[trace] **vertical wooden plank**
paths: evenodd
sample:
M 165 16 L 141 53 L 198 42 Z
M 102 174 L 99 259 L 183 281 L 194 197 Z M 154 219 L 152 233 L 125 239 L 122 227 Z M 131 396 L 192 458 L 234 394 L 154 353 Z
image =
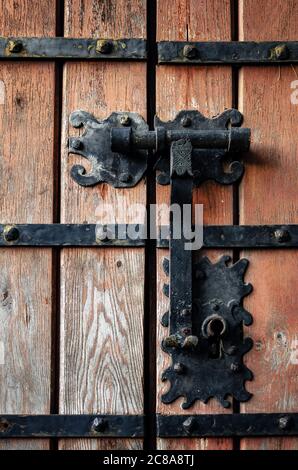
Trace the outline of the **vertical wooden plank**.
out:
M 232 105 L 232 74 L 231 67 L 217 67 L 171 66 L 157 67 L 157 114 L 164 120 L 173 119 L 178 112 L 183 109 L 196 109 L 210 118 Z M 158 0 L 157 40 L 231 40 L 231 20 L 230 1 L 182 0 Z M 233 220 L 232 201 L 232 187 L 224 187 L 208 182 L 198 189 L 194 190 L 193 203 L 204 205 L 204 224 L 231 224 Z M 160 400 L 160 396 L 166 391 L 167 385 L 162 384 L 160 380 L 161 373 L 169 364 L 169 357 L 161 351 L 160 343 L 166 335 L 166 329 L 157 321 L 157 412 L 163 414 L 220 413 L 224 412 L 223 408 L 212 400 L 207 405 L 197 402 L 187 411 L 181 409 L 182 400 L 178 400 L 170 405 L 163 405 Z M 232 439 L 199 439 L 185 438 L 183 439 L 158 439 L 158 448 L 166 450 L 183 449 L 232 449 Z M 169 254 L 167 250 L 158 250 L 157 259 L 158 272 L 157 287 L 157 316 L 159 320 L 168 308 L 168 302 L 162 291 L 163 284 L 168 281 L 162 270 L 162 259 Z M 169 187 L 157 186 L 157 204 L 169 203 Z M 208 256 L 212 259 L 217 259 L 222 253 L 218 251 L 208 251 Z M 168 220 L 159 220 L 160 223 L 167 224 Z
M 252 128 L 252 144 L 240 195 L 240 220 L 242 224 L 297 223 L 297 182 L 298 174 L 297 105 L 291 103 L 291 82 L 298 79 L 294 66 L 280 67 L 243 67 L 240 79 L 240 105 L 245 117 L 245 126 Z M 253 314 L 254 322 L 247 332 L 254 339 L 254 348 L 246 357 L 247 364 L 254 374 L 255 378 L 247 387 L 254 395 L 250 401 L 240 407 L 242 412 L 286 412 L 297 411 L 298 404 L 297 347 L 298 325 L 296 296 L 298 273 L 297 250 L 285 251 L 249 251 L 242 254 L 250 260 L 249 277 L 254 287 L 254 291 L 245 302 L 245 308 Z M 288 0 L 260 1 L 246 0 L 240 2 L 240 40 L 293 40 L 297 38 L 298 28 L 297 2 Z M 259 438 L 257 439 L 241 439 L 241 449 L 298 449 L 298 438 Z
M 5 61 L 0 63 L 0 162 L 1 168 L 0 205 L 1 223 L 51 223 L 53 219 L 53 183 L 54 115 L 55 67 L 53 63 L 16 62 L 12 63 Z M 5 248 L 0 250 L 0 317 L 1 325 L 0 342 L 4 354 L 0 364 L 0 413 L 24 413 L 33 414 L 50 413 L 52 276 L 52 249 L 31 249 Z M 28 0 L 0 0 L 0 25 L 1 35 L 55 36 L 55 1 L 42 0 L 36 3 L 32 16 L 32 2 Z M 12 439 L 6 440 L 1 439 L 0 449 L 49 449 L 49 440 Z
M 143 414 L 143 331 L 144 249 L 71 249 L 63 250 L 61 263 L 61 336 L 60 413 Z M 70 169 L 80 159 L 67 155 L 66 144 L 68 135 L 76 133 L 68 124 L 69 113 L 77 109 L 83 109 L 100 118 L 106 117 L 113 111 L 136 111 L 146 119 L 146 63 L 82 63 L 74 62 L 65 64 L 64 75 L 63 128 L 62 145 L 62 210 L 61 221 L 65 223 L 101 222 L 114 222 L 113 218 L 102 220 L 98 214 L 102 204 L 110 204 L 117 210 L 116 223 L 145 222 L 129 214 L 130 206 L 135 203 L 146 204 L 146 189 L 143 181 L 133 189 L 114 189 L 105 184 L 89 188 L 81 188 L 70 178 Z M 67 0 L 65 6 L 65 36 L 90 37 L 145 37 L 146 0 L 115 1 L 95 1 Z M 108 439 L 76 440 L 60 440 L 60 449 L 142 449 L 142 439 Z

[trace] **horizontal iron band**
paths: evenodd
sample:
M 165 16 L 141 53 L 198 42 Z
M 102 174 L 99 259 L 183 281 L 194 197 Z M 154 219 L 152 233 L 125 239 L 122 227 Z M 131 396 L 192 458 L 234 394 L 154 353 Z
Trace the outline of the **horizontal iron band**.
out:
M 203 248 L 251 248 L 255 249 L 260 248 L 291 248 L 298 247 L 298 225 L 246 225 L 248 226 L 219 225 L 215 226 L 207 225 L 203 227 Z M 158 248 L 169 248 L 169 240 L 160 236 L 158 240 Z M 168 230 L 168 226 L 164 226 L 159 229 L 164 230 L 164 234 Z
M 146 230 L 144 225 L 124 224 L 108 225 L 104 228 L 113 237 L 99 238 L 97 229 L 100 225 L 92 224 L 0 224 L 0 246 L 11 247 L 17 246 L 40 247 L 95 246 L 100 247 L 141 247 L 146 245 Z M 298 247 L 298 225 L 262 225 L 240 226 L 219 225 L 215 226 L 205 225 L 203 231 L 203 248 L 210 248 L 290 248 Z M 169 248 L 169 239 L 162 235 L 169 230 L 167 226 L 162 226 L 157 240 L 157 248 Z
M 298 413 L 260 413 L 256 414 L 237 414 L 181 415 L 157 415 L 157 436 L 166 438 L 187 437 L 240 437 L 263 436 L 290 436 L 298 435 Z
M 80 39 L 57 37 L 40 38 L 26 37 L 15 37 L 3 38 L 0 38 L 0 58 L 5 59 L 18 59 L 78 59 L 82 60 L 86 59 L 97 60 L 143 60 L 147 58 L 146 47 L 146 40 L 142 39 L 129 38 L 119 39 Z
M 108 224 L 103 227 L 108 236 L 106 237 L 98 231 L 99 225 L 95 224 L 2 224 L 0 227 L 0 246 L 10 247 L 21 246 L 39 247 L 86 246 L 109 247 L 113 246 L 120 247 L 138 247 L 145 246 L 145 241 L 142 237 L 144 232 L 144 225 L 122 224 L 115 224 L 117 225 Z M 129 236 L 135 234 L 135 238 Z
M 92 438 L 109 437 L 144 437 L 144 416 L 140 415 L 0 415 L 0 438 L 20 438 L 24 437 L 39 438 L 59 437 L 63 438 L 80 437 Z M 216 437 L 291 436 L 298 435 L 298 413 L 259 413 L 255 414 L 230 414 L 186 415 L 156 415 L 157 436 L 166 438 L 177 437 Z
M 0 438 L 9 438 L 14 437 L 18 438 L 27 437 L 41 438 L 48 437 L 85 437 L 89 438 L 108 437 L 143 437 L 144 431 L 144 417 L 141 415 L 0 415 Z
M 293 63 L 298 62 L 298 41 L 292 41 L 282 42 L 278 41 L 272 42 L 238 42 L 234 41 L 228 42 L 192 42 L 170 41 L 162 41 L 158 43 L 158 63 L 195 64 L 255 64 L 272 64 Z

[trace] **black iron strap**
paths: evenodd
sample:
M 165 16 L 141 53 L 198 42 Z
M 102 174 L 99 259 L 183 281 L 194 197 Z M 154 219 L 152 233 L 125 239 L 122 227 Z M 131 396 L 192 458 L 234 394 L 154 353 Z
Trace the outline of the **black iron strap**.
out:
M 12 247 L 16 246 L 27 247 L 55 247 L 80 246 L 89 247 L 141 247 L 146 245 L 146 229 L 144 225 L 122 224 L 103 226 L 102 230 L 98 230 L 98 225 L 94 224 L 0 224 L 0 247 Z M 298 225 L 268 225 L 234 226 L 220 225 L 210 226 L 206 225 L 203 229 L 203 248 L 250 248 L 254 249 L 271 248 L 298 248 Z M 165 238 L 170 228 L 162 225 L 159 229 L 157 240 L 157 248 L 169 248 L 169 238 Z M 134 239 L 130 236 L 134 232 Z M 115 234 L 117 238 L 110 238 Z
M 192 42 L 170 41 L 163 41 L 158 43 L 158 64 L 170 63 L 181 64 L 226 64 L 241 65 L 266 64 L 270 65 L 295 63 L 298 62 L 298 41 L 292 41 L 282 42 L 278 41 L 272 42 L 211 42 Z
M 53 437 L 70 438 L 74 437 L 95 438 L 113 437 L 118 438 L 125 437 L 142 438 L 144 434 L 144 415 L 0 415 L 0 438 L 49 438 Z M 172 415 L 156 415 L 157 436 L 165 438 L 182 437 L 235 437 L 298 436 L 298 413 L 260 413 L 256 414 L 240 414 Z
M 5 59 L 37 59 L 64 60 L 62 59 L 91 60 L 145 60 L 147 56 L 146 47 L 146 41 L 143 39 L 128 38 L 120 39 L 103 39 L 48 37 L 37 38 L 29 37 L 15 37 L 3 38 L 0 38 L 0 58 Z

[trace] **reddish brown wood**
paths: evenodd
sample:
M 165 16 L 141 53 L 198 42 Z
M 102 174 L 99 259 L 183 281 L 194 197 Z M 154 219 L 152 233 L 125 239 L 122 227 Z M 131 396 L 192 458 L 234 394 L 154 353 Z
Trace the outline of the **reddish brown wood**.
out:
M 54 168 L 55 68 L 53 63 L 20 62 L 10 63 L 5 61 L 0 64 L 0 158 L 1 162 L 0 209 L 1 223 L 53 223 L 53 203 L 54 195 L 53 172 Z M 50 413 L 51 375 L 52 271 L 52 249 L 29 249 L 24 250 L 14 249 L 0 249 L 0 287 L 1 347 L 4 354 L 0 366 L 0 413 Z M 32 13 L 32 2 L 28 0 L 1 0 L 0 5 L 0 25 L 1 35 L 55 36 L 55 20 L 56 2 L 45 0 L 35 2 L 34 15 Z M 0 439 L 0 449 L 49 449 L 49 440 L 12 439 L 6 440 Z
M 60 413 L 71 413 L 143 414 L 143 333 L 144 249 L 120 249 L 63 249 L 61 261 L 61 340 Z M 105 203 L 117 208 L 116 223 L 144 222 L 143 218 L 137 219 L 128 211 L 133 203 L 146 204 L 146 189 L 143 181 L 133 189 L 115 189 L 104 184 L 89 188 L 82 188 L 70 178 L 70 168 L 81 159 L 73 155 L 68 156 L 66 148 L 67 137 L 77 133 L 68 123 L 69 114 L 76 109 L 86 110 L 103 119 L 113 111 L 135 111 L 146 117 L 146 65 L 142 63 L 83 63 L 66 63 L 64 70 L 63 130 L 62 141 L 62 194 L 61 221 L 65 223 L 72 222 L 113 222 L 110 212 L 104 221 L 100 216 L 100 208 Z M 146 20 L 145 0 L 91 2 L 78 0 L 65 2 L 65 36 L 96 37 L 144 37 Z M 60 440 L 60 449 L 141 449 L 142 439 L 109 439 L 75 440 Z
M 205 115 L 211 117 L 221 112 L 227 107 L 231 107 L 232 97 L 232 77 L 231 68 L 227 67 L 159 66 L 157 70 L 157 114 L 163 119 L 173 119 L 178 111 L 182 109 L 197 109 Z M 167 1 L 159 0 L 158 5 L 158 40 L 231 40 L 230 1 L 195 1 L 187 0 L 183 1 L 175 0 Z M 223 408 L 212 400 L 206 406 L 198 402 L 186 412 L 181 407 L 182 400 L 178 400 L 170 405 L 163 405 L 160 400 L 161 394 L 165 392 L 167 386 L 160 383 L 160 376 L 162 372 L 169 364 L 169 357 L 160 350 L 160 342 L 166 334 L 166 329 L 161 326 L 159 321 L 163 314 L 168 308 L 167 298 L 163 295 L 162 290 L 163 283 L 168 281 L 162 271 L 162 258 L 168 255 L 167 250 L 159 250 L 157 256 L 158 275 L 157 286 L 157 412 L 162 414 L 201 413 L 216 413 L 223 412 Z M 204 204 L 204 223 L 209 224 L 231 224 L 233 219 L 232 208 L 232 188 L 219 186 L 212 183 L 206 183 L 199 189 L 194 191 L 193 202 Z M 232 447 L 232 439 L 189 439 L 158 439 L 158 448 L 167 450 L 182 449 L 228 449 Z M 169 188 L 157 186 L 157 200 L 159 204 L 169 202 Z M 221 255 L 221 251 L 213 252 L 208 251 L 208 256 L 213 259 Z M 160 221 L 166 224 L 167 220 Z
M 270 68 L 260 67 L 243 67 L 240 77 L 239 105 L 245 116 L 245 125 L 252 128 L 252 144 L 240 195 L 240 223 L 247 224 L 297 223 L 297 180 L 298 176 L 297 105 L 291 104 L 291 82 L 298 79 L 294 66 Z M 245 307 L 254 315 L 254 324 L 246 331 L 254 340 L 254 349 L 246 357 L 247 365 L 254 371 L 255 379 L 247 387 L 254 395 L 252 399 L 241 407 L 241 412 L 284 412 L 297 411 L 298 402 L 297 397 L 298 386 L 297 371 L 297 344 L 298 324 L 296 303 L 296 296 L 298 272 L 297 263 L 297 251 L 266 251 L 258 252 L 249 250 L 241 254 L 250 260 L 248 276 L 254 287 L 253 294 L 249 296 L 245 302 Z M 258 1 L 246 0 L 240 2 L 240 40 L 293 40 L 297 38 L 298 26 L 297 1 Z M 257 439 L 242 439 L 241 449 L 298 449 L 298 438 L 259 438 Z

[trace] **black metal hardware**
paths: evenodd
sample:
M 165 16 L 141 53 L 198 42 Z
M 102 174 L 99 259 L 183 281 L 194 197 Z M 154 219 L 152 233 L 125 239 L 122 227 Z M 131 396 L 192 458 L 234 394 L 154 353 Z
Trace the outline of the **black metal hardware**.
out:
M 62 247 L 73 246 L 86 246 L 109 247 L 113 246 L 120 247 L 139 247 L 145 245 L 145 226 L 137 224 L 119 224 L 115 225 L 109 224 L 105 225 L 87 224 L 5 224 L 0 225 L 0 246 L 10 247 L 21 246 L 45 246 L 43 247 L 52 246 Z
M 158 63 L 193 64 L 230 64 L 234 65 L 267 64 L 286 64 L 298 62 L 298 41 L 293 41 L 250 42 L 236 42 L 238 41 L 224 42 L 220 41 L 216 42 L 198 42 L 162 41 L 158 43 Z
M 61 60 L 65 59 L 94 60 L 143 60 L 147 58 L 146 47 L 146 40 L 137 38 L 109 39 L 105 39 L 50 37 L 34 38 L 36 37 L 2 37 L 0 40 L 0 58 L 5 59 L 14 59 L 18 60 L 23 59 L 39 59 Z
M 170 335 L 164 339 L 162 347 L 172 358 L 172 365 L 162 374 L 162 380 L 169 380 L 171 384 L 169 391 L 162 396 L 163 403 L 171 403 L 179 397 L 184 395 L 186 401 L 181 405 L 184 409 L 188 408 L 198 399 L 206 403 L 212 397 L 216 397 L 223 407 L 228 407 L 232 404 L 225 398 L 229 395 L 233 396 L 239 401 L 247 401 L 251 395 L 244 389 L 244 381 L 252 379 L 252 374 L 243 363 L 242 356 L 251 349 L 253 343 L 250 338 L 243 339 L 242 324 L 250 325 L 252 321 L 252 316 L 242 308 L 242 299 L 251 292 L 252 286 L 243 282 L 244 274 L 248 264 L 248 260 L 242 259 L 233 265 L 229 266 L 230 256 L 223 256 L 217 263 L 212 264 L 207 257 L 202 258 L 194 267 L 192 280 L 192 270 L 187 266 L 182 271 L 181 266 L 181 260 L 176 260 L 180 253 L 174 245 L 177 255 L 173 252 L 171 261 L 173 270 L 171 296 L 171 315 L 169 319 Z M 191 274 L 186 285 L 180 277 L 180 288 L 178 292 L 176 279 L 181 272 Z M 182 305 L 181 300 L 186 298 L 184 290 L 187 290 L 188 305 Z M 164 263 L 166 273 L 168 273 L 168 263 Z M 165 285 L 164 292 L 168 291 L 169 286 Z M 191 284 L 193 288 L 192 299 L 190 288 Z M 184 255 L 183 262 L 188 261 Z
M 134 247 L 145 246 L 147 233 L 145 225 L 121 224 L 103 226 L 99 224 L 0 224 L 0 247 L 13 247 L 18 246 L 27 247 L 59 247 L 76 246 L 109 247 L 113 246 Z M 254 249 L 275 248 L 298 248 L 298 225 L 225 226 L 227 225 L 211 226 L 205 225 L 203 229 L 203 248 L 250 248 Z M 161 226 L 157 241 L 157 248 L 169 248 L 169 238 L 162 238 L 163 234 L 169 233 L 169 227 Z M 115 239 L 110 237 L 115 235 Z M 107 236 L 103 237 L 106 232 Z
M 291 248 L 298 247 L 298 225 L 259 225 L 237 226 L 220 225 L 216 226 L 208 225 L 203 226 L 203 248 L 250 248 L 254 249 L 273 248 Z M 163 225 L 160 229 L 160 235 L 157 244 L 157 248 L 169 248 L 169 238 L 162 238 L 162 234 L 169 233 L 169 227 Z
M 184 437 L 250 437 L 257 436 L 261 437 L 276 436 L 298 436 L 298 413 L 268 413 L 244 414 L 240 414 L 178 415 L 157 415 L 156 419 L 157 423 L 157 436 L 165 438 Z
M 26 438 L 31 437 L 35 438 L 54 437 L 68 438 L 73 437 L 98 438 L 103 437 L 143 437 L 144 431 L 144 417 L 140 415 L 95 415 L 0 415 L 0 438 Z
M 84 126 L 84 132 L 82 136 L 69 138 L 69 152 L 77 154 L 87 159 L 91 164 L 91 171 L 85 175 L 85 168 L 80 165 L 73 166 L 71 170 L 71 176 L 77 183 L 83 186 L 90 186 L 100 183 L 106 182 L 117 188 L 124 187 L 133 187 L 140 181 L 147 167 L 147 151 L 134 148 L 127 153 L 112 152 L 111 145 L 110 134 L 112 129 L 122 127 L 126 129 L 130 132 L 133 130 L 142 133 L 147 132 L 148 127 L 142 117 L 136 113 L 112 113 L 109 117 L 102 121 L 97 120 L 94 116 L 89 113 L 82 111 L 75 111 L 70 116 L 70 124 L 78 128 Z

